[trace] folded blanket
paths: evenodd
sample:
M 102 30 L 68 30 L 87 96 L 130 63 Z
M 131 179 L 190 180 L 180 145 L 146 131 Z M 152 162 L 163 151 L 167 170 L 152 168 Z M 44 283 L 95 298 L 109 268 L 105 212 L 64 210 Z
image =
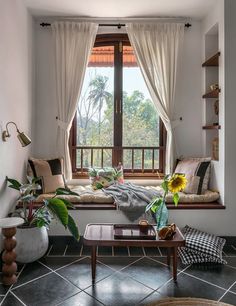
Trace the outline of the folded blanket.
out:
M 121 184 L 117 183 L 103 189 L 104 193 L 113 197 L 118 208 L 126 214 L 130 221 L 134 221 L 138 219 L 144 215 L 146 206 L 155 198 L 159 195 L 159 192 L 155 190 L 149 189 L 130 183 Z

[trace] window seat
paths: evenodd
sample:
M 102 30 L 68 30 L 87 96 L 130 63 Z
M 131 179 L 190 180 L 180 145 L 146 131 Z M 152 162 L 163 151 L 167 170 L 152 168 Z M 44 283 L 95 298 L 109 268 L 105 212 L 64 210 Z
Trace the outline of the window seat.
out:
M 79 194 L 79 196 L 70 195 L 68 196 L 59 196 L 65 198 L 72 202 L 76 209 L 89 210 L 93 209 L 104 210 L 114 210 L 117 208 L 116 204 L 111 196 L 107 195 L 101 190 L 93 190 L 91 186 L 87 184 L 89 180 L 84 180 L 83 184 L 77 180 L 73 180 L 73 184 L 68 185 L 71 190 Z M 225 206 L 217 202 L 219 198 L 219 193 L 214 191 L 207 190 L 203 195 L 198 195 L 179 193 L 180 197 L 179 203 L 177 207 L 173 204 L 171 195 L 167 196 L 166 200 L 168 209 L 224 209 Z M 160 188 L 161 180 L 150 180 L 154 182 L 151 182 L 148 180 L 129 180 L 129 182 L 144 186 L 148 189 L 154 189 L 158 191 L 163 190 Z M 42 203 L 43 199 L 48 199 L 54 196 L 53 194 L 42 194 L 38 196 L 35 202 L 35 205 L 38 206 Z M 149 186 L 150 183 L 154 185 Z

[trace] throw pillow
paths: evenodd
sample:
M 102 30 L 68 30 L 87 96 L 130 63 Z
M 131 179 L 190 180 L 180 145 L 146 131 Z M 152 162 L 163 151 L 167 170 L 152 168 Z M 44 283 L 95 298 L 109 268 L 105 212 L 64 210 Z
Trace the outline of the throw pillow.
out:
M 63 159 L 61 158 L 57 158 L 48 160 L 31 158 L 29 160 L 28 159 L 29 167 L 34 177 L 40 177 L 42 182 L 38 182 L 41 184 L 42 190 L 41 188 L 42 193 L 51 193 L 55 192 L 57 188 L 65 188 L 65 181 L 63 173 Z
M 210 175 L 210 158 L 185 158 L 187 159 L 179 160 L 178 162 L 175 171 L 175 173 L 180 173 L 184 174 L 188 181 L 186 186 L 184 190 L 182 191 L 188 194 L 196 194 L 200 195 L 204 193 L 208 188 L 209 179 Z
M 180 257 L 183 264 L 201 263 L 205 262 L 226 263 L 226 262 L 222 257 L 222 251 L 226 240 L 222 238 L 216 236 L 190 227 L 186 225 L 184 229 L 183 228 L 183 233 L 185 237 L 186 242 L 184 247 L 178 249 L 178 253 Z
M 94 189 L 100 189 L 105 188 L 117 182 L 120 183 L 124 183 L 123 168 L 120 164 L 117 168 L 108 167 L 102 168 L 90 168 L 88 172 L 90 181 L 93 188 Z

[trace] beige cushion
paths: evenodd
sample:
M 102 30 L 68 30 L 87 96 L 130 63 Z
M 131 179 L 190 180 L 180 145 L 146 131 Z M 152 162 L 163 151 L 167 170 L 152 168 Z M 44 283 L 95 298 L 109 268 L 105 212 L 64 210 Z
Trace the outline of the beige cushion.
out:
M 49 160 L 31 158 L 28 160 L 29 166 L 28 173 L 31 172 L 31 176 L 41 178 L 41 182 L 40 182 L 42 189 L 42 193 L 48 193 L 55 192 L 57 188 L 65 188 L 65 182 L 63 172 L 63 159 L 61 158 L 57 158 Z
M 196 194 L 200 195 L 204 193 L 208 188 L 209 179 L 210 175 L 210 158 L 186 158 L 184 159 L 179 161 L 176 167 L 175 172 L 176 173 L 180 173 L 184 174 L 187 179 L 187 184 L 186 188 L 182 191 L 188 194 Z
M 114 203 L 114 201 L 112 197 L 108 195 L 105 194 L 101 189 L 97 190 L 94 190 L 91 185 L 85 186 L 75 186 L 71 185 L 73 186 L 68 186 L 71 190 L 79 194 L 79 196 L 71 195 L 61 195 L 57 197 L 68 199 L 70 202 L 75 203 L 103 203 Z M 49 199 L 49 198 L 53 197 L 53 194 L 42 194 L 38 196 L 37 201 L 38 202 L 42 202 L 44 198 L 45 199 Z
M 86 186 L 72 186 L 74 185 L 68 187 L 73 191 L 79 193 L 79 196 L 69 195 L 71 196 L 58 196 L 63 197 L 67 199 L 73 203 L 98 203 L 96 204 L 103 203 L 115 203 L 112 197 L 106 194 L 101 190 L 94 190 L 90 185 Z M 179 193 L 180 197 L 179 203 L 207 203 L 216 201 L 219 198 L 219 194 L 220 193 L 208 190 L 201 195 Z M 40 202 L 44 199 L 52 198 L 53 194 L 41 194 L 37 199 L 38 202 Z M 144 188 L 150 189 L 151 188 L 156 190 L 162 192 L 161 187 L 157 186 L 148 186 Z M 167 203 L 172 203 L 172 196 L 168 194 L 166 199 Z

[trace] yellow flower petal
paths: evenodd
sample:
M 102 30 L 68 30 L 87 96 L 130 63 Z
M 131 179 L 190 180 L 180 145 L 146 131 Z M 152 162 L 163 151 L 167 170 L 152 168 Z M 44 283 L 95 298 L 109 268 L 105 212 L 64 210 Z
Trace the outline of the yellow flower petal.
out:
M 168 188 L 170 192 L 175 193 L 176 193 L 182 190 L 186 187 L 187 181 L 187 180 L 183 174 L 174 174 L 170 179 L 168 183 Z

